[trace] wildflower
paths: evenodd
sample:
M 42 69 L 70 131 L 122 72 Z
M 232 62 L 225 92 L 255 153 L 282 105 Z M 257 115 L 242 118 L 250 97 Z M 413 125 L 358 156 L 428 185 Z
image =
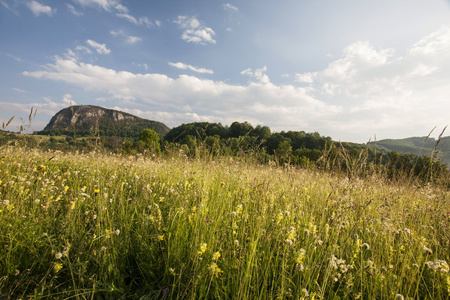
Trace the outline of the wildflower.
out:
M 297 255 L 295 260 L 297 264 L 301 265 L 302 263 L 303 265 L 303 261 L 306 256 L 305 253 L 306 255 L 306 250 L 302 248 L 297 252 L 296 253 Z
M 115 232 L 116 235 L 119 235 L 120 234 L 120 230 L 118 229 L 116 229 Z
M 304 296 L 305 297 L 309 297 L 309 293 L 307 289 L 305 287 L 304 289 L 303 287 L 302 292 Z
M 95 196 L 96 195 L 101 191 L 99 189 L 95 189 L 94 192 Z
M 162 240 L 160 241 L 164 240 L 164 235 L 158 235 L 158 240 Z
M 214 253 L 212 259 L 214 260 L 218 260 L 219 259 L 221 255 L 220 252 L 218 252 L 218 251 Z
M 433 262 L 431 261 L 426 262 L 426 264 L 430 270 L 431 269 L 435 271 L 433 272 L 449 273 L 450 271 L 449 266 L 447 262 L 443 260 L 437 260 Z
M 206 249 L 207 249 L 207 245 L 206 243 L 202 243 L 200 246 L 200 251 L 198 251 L 198 254 L 201 255 L 204 253 L 205 253 Z
M 395 298 L 397 300 L 404 300 L 404 296 L 400 294 L 397 294 Z
M 431 254 L 429 255 L 433 254 L 433 253 L 432 249 L 431 249 L 427 247 L 422 243 L 420 244 L 423 249 L 426 253 Z
M 59 252 L 55 254 L 55 259 L 59 260 L 60 259 L 63 257 L 63 254 Z
M 44 165 L 40 165 L 37 170 L 42 171 L 40 170 L 45 170 L 46 168 L 46 166 Z
M 63 265 L 60 263 L 54 263 L 53 266 L 53 270 L 56 274 L 57 273 L 62 269 Z
M 217 277 L 220 273 L 224 273 L 223 272 L 216 263 L 213 262 L 208 268 L 211 270 L 212 274 L 213 275 Z

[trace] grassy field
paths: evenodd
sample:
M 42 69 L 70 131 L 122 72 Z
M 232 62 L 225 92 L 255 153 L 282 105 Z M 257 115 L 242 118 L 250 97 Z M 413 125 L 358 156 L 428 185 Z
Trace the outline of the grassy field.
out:
M 129 157 L 96 153 L 82 154 L 68 154 L 25 149 L 18 147 L 1 147 L 0 155 L 0 299 L 333 299 L 450 299 L 450 194 L 448 190 L 430 185 L 415 185 L 412 180 L 401 183 L 388 182 L 381 176 L 349 179 L 341 175 L 315 170 L 276 167 L 243 160 L 224 158 L 211 161 L 188 159 L 184 157 L 159 158 Z

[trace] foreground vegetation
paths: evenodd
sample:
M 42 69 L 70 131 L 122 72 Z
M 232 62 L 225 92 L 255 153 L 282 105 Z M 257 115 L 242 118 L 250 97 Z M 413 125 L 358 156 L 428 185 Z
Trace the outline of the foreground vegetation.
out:
M 92 152 L 81 154 L 45 151 L 14 146 L 2 146 L 0 150 L 0 296 L 17 299 L 244 299 L 450 299 L 450 192 L 446 187 L 415 182 L 414 178 L 391 181 L 381 171 L 362 177 L 355 173 L 332 173 L 315 168 L 307 169 L 261 164 L 251 156 L 190 159 L 181 151 L 166 157 L 137 155 L 129 156 Z

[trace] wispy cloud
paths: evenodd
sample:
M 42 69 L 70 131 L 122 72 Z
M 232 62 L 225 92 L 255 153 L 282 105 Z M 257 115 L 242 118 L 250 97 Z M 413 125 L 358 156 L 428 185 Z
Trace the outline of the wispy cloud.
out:
M 141 17 L 137 18 L 129 13 L 129 9 L 125 6 L 121 4 L 119 0 L 72 0 L 84 7 L 92 7 L 106 11 L 114 14 L 118 17 L 126 20 L 136 25 L 141 25 L 145 26 L 150 27 L 155 25 L 159 27 L 161 22 L 157 21 L 156 20 L 155 24 L 146 17 Z
M 52 16 L 56 11 L 56 9 L 53 9 L 49 6 L 44 5 L 34 0 L 27 3 L 27 5 L 28 7 L 36 17 L 42 15 L 40 14 L 45 14 L 49 16 Z
M 5 55 L 19 62 L 23 61 L 22 60 L 21 58 L 14 55 L 8 53 L 4 53 Z
M 236 12 L 240 10 L 235 6 L 234 6 L 229 3 L 227 3 L 223 5 L 223 8 L 228 11 Z
M 170 62 L 168 64 L 176 68 L 186 70 L 190 70 L 199 73 L 203 73 L 212 74 L 214 73 L 213 70 L 209 70 L 209 69 L 195 67 L 190 65 L 179 62 L 176 63 Z
M 205 45 L 206 43 L 210 43 L 215 44 L 216 42 L 213 37 L 215 33 L 212 29 L 201 24 L 199 20 L 196 17 L 178 16 L 178 18 L 173 22 L 177 24 L 184 30 L 181 36 L 181 38 L 187 42 L 191 42 L 193 43 Z
M 26 93 L 26 91 L 18 88 L 10 88 L 13 90 L 19 93 Z
M 120 31 L 112 31 L 109 33 L 113 36 L 118 37 L 123 37 L 126 43 L 131 44 L 133 44 L 142 41 L 142 38 L 140 37 L 127 35 L 123 30 L 118 30 Z
M 73 5 L 66 3 L 67 10 L 72 13 L 72 14 L 76 16 L 80 16 L 84 15 L 83 13 L 75 9 L 75 7 Z
M 121 13 L 125 13 L 129 10 L 119 2 L 121 1 L 113 0 L 72 0 L 82 6 L 87 7 L 94 7 L 100 9 L 102 9 L 109 12 L 117 11 Z
M 107 48 L 105 44 L 101 44 L 89 39 L 85 41 L 87 42 L 86 43 L 96 51 L 97 53 L 102 54 L 108 54 L 112 51 L 111 50 Z

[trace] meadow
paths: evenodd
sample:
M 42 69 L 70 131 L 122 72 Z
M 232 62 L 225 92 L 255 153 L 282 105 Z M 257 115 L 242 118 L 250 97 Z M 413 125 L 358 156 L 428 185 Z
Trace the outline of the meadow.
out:
M 66 153 L 25 148 L 17 146 L 2 146 L 0 150 L 0 299 L 450 299 L 450 190 L 435 185 L 419 183 L 413 180 L 391 181 L 381 174 L 374 173 L 363 178 L 314 169 L 261 165 L 249 158 L 192 159 L 180 154 L 166 157 L 137 155 L 127 156 L 95 152 L 85 153 Z

